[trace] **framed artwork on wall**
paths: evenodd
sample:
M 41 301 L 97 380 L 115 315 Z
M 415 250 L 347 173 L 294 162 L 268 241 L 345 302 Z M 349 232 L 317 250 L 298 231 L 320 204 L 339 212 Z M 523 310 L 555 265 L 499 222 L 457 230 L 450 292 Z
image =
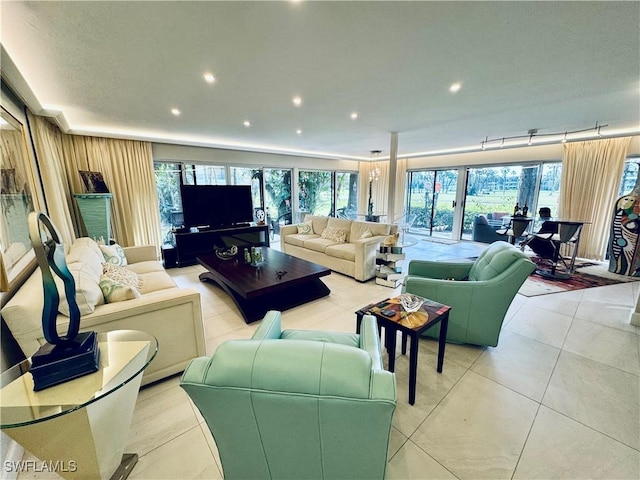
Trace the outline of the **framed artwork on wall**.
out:
M 24 125 L 3 106 L 0 111 L 0 269 L 0 291 L 8 291 L 35 263 L 35 255 L 30 242 L 27 219 L 29 213 L 37 209 L 43 212 L 44 204 L 32 146 L 27 142 L 27 136 Z
M 79 171 L 81 177 L 85 188 L 85 193 L 110 193 L 108 188 L 104 180 L 103 176 L 101 172 L 91 171 Z

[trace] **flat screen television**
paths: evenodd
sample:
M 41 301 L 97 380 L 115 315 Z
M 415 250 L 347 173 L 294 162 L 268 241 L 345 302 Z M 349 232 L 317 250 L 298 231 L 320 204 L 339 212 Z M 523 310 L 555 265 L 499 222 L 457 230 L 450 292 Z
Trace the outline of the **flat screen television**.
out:
M 184 222 L 184 227 L 202 227 L 213 228 L 228 227 L 253 221 L 253 212 L 251 186 L 225 185 L 181 185 L 181 192 Z

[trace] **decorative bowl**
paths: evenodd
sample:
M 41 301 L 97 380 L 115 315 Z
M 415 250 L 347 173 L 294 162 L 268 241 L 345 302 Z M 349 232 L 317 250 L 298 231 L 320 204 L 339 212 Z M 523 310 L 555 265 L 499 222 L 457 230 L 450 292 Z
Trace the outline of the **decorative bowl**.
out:
M 424 302 L 423 298 L 416 295 L 405 293 L 400 296 L 400 302 L 405 311 L 409 314 L 418 311 Z

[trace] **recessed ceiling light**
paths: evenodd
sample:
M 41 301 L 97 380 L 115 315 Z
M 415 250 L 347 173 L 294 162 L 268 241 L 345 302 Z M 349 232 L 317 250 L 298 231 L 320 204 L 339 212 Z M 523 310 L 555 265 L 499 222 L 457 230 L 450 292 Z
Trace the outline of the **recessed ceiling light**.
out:
M 215 82 L 215 76 L 211 73 L 208 72 L 203 75 L 203 76 L 206 82 L 211 84 Z
M 181 112 L 178 108 L 173 108 L 172 107 L 171 112 L 174 116 L 178 116 L 182 113 Z
M 302 134 L 302 130 L 301 129 L 297 129 L 296 132 L 296 134 L 300 135 Z
M 243 123 L 244 126 L 246 127 L 250 127 L 251 125 L 250 121 L 246 120 Z
M 292 100 L 293 104 L 298 107 L 301 105 L 302 101 L 301 97 L 299 96 L 294 96 Z
M 461 88 L 461 83 L 457 82 L 452 84 L 449 89 L 450 92 L 454 93 L 458 92 Z
M 356 112 L 352 112 L 354 113 L 351 113 L 350 117 L 352 120 L 356 120 L 358 117 L 358 113 Z

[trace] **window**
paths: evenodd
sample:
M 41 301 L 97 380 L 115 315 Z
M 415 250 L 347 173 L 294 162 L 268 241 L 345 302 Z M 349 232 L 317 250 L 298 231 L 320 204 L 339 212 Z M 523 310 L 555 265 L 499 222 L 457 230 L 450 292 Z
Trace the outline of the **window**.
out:
M 292 222 L 291 193 L 291 170 L 287 169 L 281 169 L 265 168 L 263 172 L 265 196 L 265 207 L 267 215 L 267 219 L 271 226 L 275 229 L 275 233 L 279 233 L 279 226 L 293 223 Z
M 299 171 L 298 186 L 299 207 L 301 212 L 309 213 L 315 215 L 330 216 L 334 210 L 333 197 L 332 173 L 325 171 L 303 171 Z
M 225 167 L 218 165 L 196 164 L 192 164 L 190 165 L 184 165 L 184 183 L 188 185 L 225 185 L 226 183 Z
M 159 203 L 161 229 L 163 237 L 163 242 L 170 242 L 170 237 L 172 228 L 182 226 L 183 222 L 181 198 L 180 193 L 180 185 L 181 163 L 176 163 L 154 162 L 154 168 L 156 185 Z
M 347 218 L 356 218 L 357 211 L 358 179 L 358 174 L 350 172 L 335 172 L 335 200 L 336 216 Z
M 252 192 L 252 198 L 254 210 L 260 208 L 264 208 L 262 189 L 262 169 L 258 168 L 242 167 L 230 167 L 230 180 L 229 184 L 234 185 L 250 185 Z

